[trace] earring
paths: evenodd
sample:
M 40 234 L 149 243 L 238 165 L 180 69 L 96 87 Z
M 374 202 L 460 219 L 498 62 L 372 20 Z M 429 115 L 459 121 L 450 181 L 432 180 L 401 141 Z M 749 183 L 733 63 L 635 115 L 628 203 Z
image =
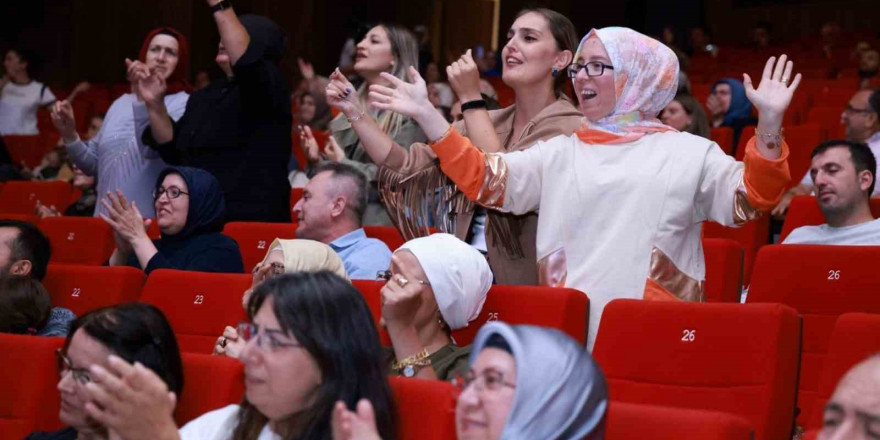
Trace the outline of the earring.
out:
M 552 77 L 556 77 L 558 73 L 558 68 L 554 67 L 553 66 L 551 73 L 551 75 Z

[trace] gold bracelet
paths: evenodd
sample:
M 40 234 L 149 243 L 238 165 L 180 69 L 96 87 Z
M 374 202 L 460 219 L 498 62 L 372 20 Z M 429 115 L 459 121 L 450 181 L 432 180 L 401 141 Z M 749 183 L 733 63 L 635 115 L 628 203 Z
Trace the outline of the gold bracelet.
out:
M 393 362 L 392 366 L 392 370 L 399 372 L 405 368 L 409 366 L 417 366 L 421 367 L 430 365 L 429 354 L 427 348 L 421 349 L 421 351 L 402 360 Z
M 755 135 L 763 140 L 766 145 L 770 148 L 774 148 L 780 145 L 784 139 L 784 128 L 780 128 L 779 133 L 762 133 L 756 130 Z

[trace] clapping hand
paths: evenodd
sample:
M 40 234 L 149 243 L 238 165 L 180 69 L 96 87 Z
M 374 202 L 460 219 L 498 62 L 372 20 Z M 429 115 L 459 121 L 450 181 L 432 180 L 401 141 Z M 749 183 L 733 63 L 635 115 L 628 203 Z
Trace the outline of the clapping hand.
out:
M 336 403 L 331 418 L 331 431 L 333 440 L 381 440 L 375 422 L 375 415 L 374 410 L 370 402 L 365 399 L 361 399 L 357 405 L 356 411 L 351 411 L 347 409 L 345 403 L 340 401 Z
M 382 110 L 391 111 L 415 118 L 428 112 L 436 112 L 428 97 L 426 84 L 416 69 L 411 66 L 407 70 L 407 77 L 410 82 L 406 82 L 386 72 L 381 73 L 381 77 L 391 83 L 392 87 L 377 85 L 370 86 L 369 98 L 373 107 Z
M 305 153 L 308 161 L 311 163 L 318 163 L 321 159 L 320 148 L 309 126 L 307 125 L 299 126 L 299 134 L 301 142 L 301 147 Z
M 329 77 L 330 81 L 326 88 L 326 100 L 330 106 L 339 110 L 345 114 L 349 119 L 354 118 L 363 113 L 363 111 L 360 105 L 357 91 L 344 75 L 343 75 L 338 68 Z
M 479 69 L 473 58 L 469 49 L 461 58 L 450 65 L 446 69 L 449 82 L 461 102 L 466 102 L 481 99 L 480 90 L 480 82 Z
M 107 214 L 101 213 L 100 217 L 112 227 L 116 235 L 117 245 L 121 245 L 119 250 L 125 250 L 127 245 L 129 250 L 135 241 L 140 240 L 149 240 L 147 229 L 152 220 L 144 220 L 134 201 L 130 203 L 121 191 L 117 190 L 117 195 L 107 192 L 107 198 L 100 201 L 108 212 Z

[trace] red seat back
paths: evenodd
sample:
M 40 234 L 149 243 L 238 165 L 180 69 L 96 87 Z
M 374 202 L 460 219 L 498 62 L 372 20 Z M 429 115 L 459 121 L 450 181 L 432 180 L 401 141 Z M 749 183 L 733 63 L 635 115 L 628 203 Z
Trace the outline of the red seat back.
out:
M 794 309 L 778 304 L 747 305 L 631 300 L 614 300 L 606 306 L 593 352 L 594 357 L 606 375 L 611 399 L 616 401 L 725 412 L 745 418 L 755 431 L 759 440 L 790 438 L 794 412 L 799 340 L 799 321 Z
M 120 266 L 115 267 L 66 265 L 53 263 L 48 266 L 47 275 L 43 281 L 44 286 L 50 294 L 53 306 L 68 308 L 79 316 L 95 309 L 138 300 L 144 283 L 145 275 L 141 270 L 132 267 Z
M 0 213 L 0 219 L 5 220 L 16 220 L 26 222 L 35 225 L 39 224 L 39 217 L 34 214 L 12 214 Z
M 769 217 L 765 215 L 738 228 L 726 227 L 714 222 L 704 222 L 703 230 L 704 232 L 704 238 L 726 238 L 736 241 L 743 246 L 744 251 L 743 266 L 743 277 L 742 282 L 744 286 L 749 284 L 754 261 L 759 249 L 769 243 L 770 224 Z
M 388 248 L 393 252 L 405 243 L 405 241 L 397 229 L 392 226 L 364 226 L 363 228 L 367 237 L 377 239 L 385 243 Z
M 465 328 L 453 331 L 452 335 L 458 346 L 470 345 L 480 328 L 487 322 L 502 321 L 512 324 L 528 324 L 560 329 L 584 345 L 588 322 L 589 301 L 586 295 L 576 289 L 527 286 L 492 285 L 479 316 Z M 381 291 L 384 281 L 375 281 L 353 280 L 353 284 L 363 295 L 378 327 L 381 316 Z M 383 345 L 390 345 L 390 341 L 384 328 L 379 327 Z
M 814 405 L 822 372 L 824 368 L 834 324 L 840 314 L 852 312 L 880 313 L 880 278 L 876 274 L 876 262 L 880 260 L 880 247 L 854 246 L 773 245 L 765 247 L 759 252 L 752 281 L 747 299 L 747 303 L 781 303 L 793 307 L 803 317 L 803 332 L 798 403 L 805 417 Z M 799 418 L 801 424 L 810 418 Z
M 285 239 L 291 239 L 296 238 L 296 224 L 286 223 L 237 222 L 230 222 L 225 225 L 223 233 L 236 241 L 240 250 L 245 270 L 250 270 L 258 263 L 262 261 L 268 251 L 271 244 L 276 238 Z
M 0 212 L 4 213 L 25 214 L 34 214 L 37 201 L 47 206 L 53 205 L 60 211 L 66 209 L 71 200 L 72 188 L 69 183 L 61 181 L 38 182 L 26 181 L 12 181 L 6 183 L 3 190 L 0 194 Z
M 751 440 L 753 431 L 747 421 L 738 416 L 721 412 L 692 409 L 685 410 L 677 408 L 619 402 L 611 402 L 606 417 L 606 425 L 605 438 L 615 440 L 675 439 L 728 440 Z
M 830 107 L 813 105 L 808 111 L 805 122 L 809 124 L 813 124 L 818 125 L 827 130 L 827 135 L 831 137 L 831 133 L 835 133 L 842 126 L 841 121 L 841 114 L 843 110 L 843 106 L 839 107 L 833 106 Z
M 743 247 L 734 240 L 726 239 L 702 239 L 706 268 L 706 280 L 705 284 L 706 302 L 721 302 L 736 303 L 740 302 L 743 265 Z
M 827 357 L 819 385 L 818 395 L 812 408 L 803 417 L 806 429 L 820 429 L 823 424 L 824 407 L 836 389 L 837 384 L 850 369 L 867 358 L 880 352 L 880 314 L 848 313 L 838 317 L 832 333 Z
M 824 215 L 819 208 L 818 203 L 814 196 L 806 195 L 794 197 L 792 200 L 785 218 L 780 235 L 779 241 L 783 242 L 794 229 L 803 226 L 810 226 L 821 225 L 826 223 Z M 872 215 L 876 218 L 880 217 L 880 198 L 871 198 L 870 204 Z
M 150 273 L 142 292 L 141 300 L 156 306 L 164 312 L 177 336 L 181 351 L 208 354 L 212 353 L 213 347 L 226 325 L 233 326 L 248 319 L 241 303 L 243 292 L 252 285 L 252 276 L 243 274 L 226 274 L 168 270 L 157 270 Z
M 180 427 L 203 414 L 227 405 L 240 402 L 244 392 L 244 371 L 243 364 L 237 359 L 221 356 L 214 356 L 207 354 L 182 353 L 182 358 L 184 378 L 184 387 L 181 396 L 175 409 L 175 420 Z
M 733 152 L 733 142 L 734 132 L 731 127 L 711 127 L 710 139 L 718 144 L 725 153 L 729 155 Z
M 42 136 L 38 134 L 36 135 L 4 135 L 3 139 L 13 163 L 18 164 L 24 162 L 27 167 L 32 169 L 40 164 L 44 155 L 54 147 L 54 145 L 44 145 Z
M 458 391 L 453 385 L 447 382 L 439 381 L 411 379 L 396 377 L 388 377 L 399 416 L 397 430 L 399 440 L 447 440 L 456 438 L 455 421 L 455 408 Z
M 56 387 L 60 378 L 54 350 L 63 346 L 64 338 L 50 338 L 20 335 L 0 334 L 0 350 L 8 360 L 2 363 L 2 373 L 0 379 L 0 440 L 19 440 L 36 430 L 58 430 L 61 426 L 58 416 L 60 405 L 60 397 Z
M 39 221 L 39 227 L 49 239 L 52 249 L 51 262 L 56 263 L 90 265 L 101 265 L 108 261 L 115 248 L 115 243 L 112 229 L 103 219 L 92 217 L 49 217 Z

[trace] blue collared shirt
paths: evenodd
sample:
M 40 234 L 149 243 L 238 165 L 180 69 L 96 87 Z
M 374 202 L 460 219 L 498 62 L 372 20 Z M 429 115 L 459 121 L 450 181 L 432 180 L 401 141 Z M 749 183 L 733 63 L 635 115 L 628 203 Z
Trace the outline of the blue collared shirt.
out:
M 388 247 L 380 240 L 367 237 L 363 227 L 340 237 L 328 244 L 339 256 L 342 260 L 350 279 L 375 280 L 379 271 L 386 271 L 389 267 L 392 254 Z

